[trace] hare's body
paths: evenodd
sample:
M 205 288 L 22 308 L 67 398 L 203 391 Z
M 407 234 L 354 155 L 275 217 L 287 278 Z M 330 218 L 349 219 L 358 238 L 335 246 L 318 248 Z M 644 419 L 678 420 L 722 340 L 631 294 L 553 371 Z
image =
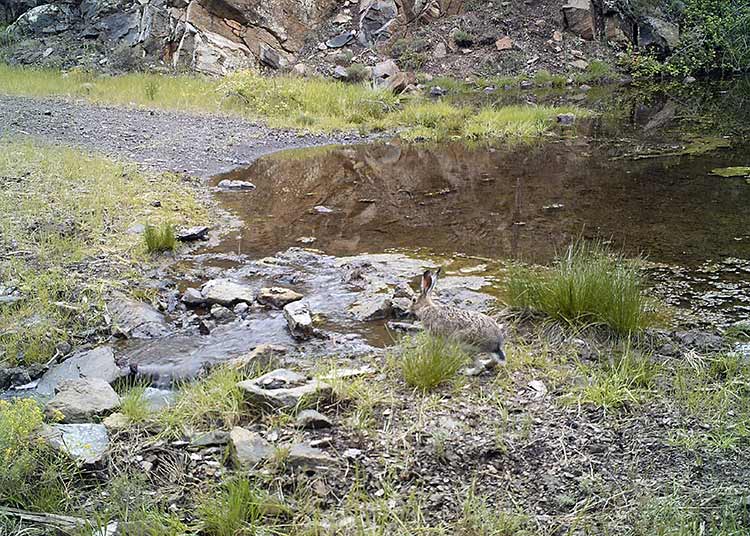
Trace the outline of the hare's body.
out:
M 433 335 L 449 337 L 475 348 L 480 352 L 492 354 L 495 358 L 502 361 L 505 357 L 502 349 L 504 339 L 502 327 L 492 318 L 485 314 L 477 312 L 465 310 L 458 307 L 435 304 L 431 298 L 431 293 L 435 286 L 440 270 L 434 272 L 426 271 L 422 278 L 421 294 L 413 300 L 411 311 L 422 323 L 426 331 Z

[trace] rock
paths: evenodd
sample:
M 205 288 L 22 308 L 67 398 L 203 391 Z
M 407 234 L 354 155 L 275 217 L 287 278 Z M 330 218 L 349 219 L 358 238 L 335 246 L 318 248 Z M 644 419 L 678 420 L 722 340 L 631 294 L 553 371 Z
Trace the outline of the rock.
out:
M 723 346 L 723 340 L 720 336 L 710 333 L 697 330 L 691 330 L 684 332 L 679 332 L 675 333 L 675 337 L 683 346 L 700 351 L 720 351 Z
M 372 75 L 374 79 L 386 79 L 391 77 L 400 72 L 400 70 L 396 63 L 393 60 L 389 59 L 376 64 L 372 71 Z
M 318 205 L 312 208 L 315 213 L 322 214 L 328 214 L 333 213 L 333 210 L 329 208 L 322 205 Z
M 126 338 L 143 339 L 158 338 L 169 334 L 170 330 L 165 317 L 149 304 L 122 296 L 118 296 L 107 303 L 107 308 L 112 317 L 113 323 L 113 332 Z
M 333 78 L 340 80 L 344 80 L 348 79 L 348 72 L 346 68 L 342 66 L 339 65 L 335 67 L 333 74 Z
M 229 434 L 232 461 L 238 467 L 244 469 L 251 469 L 262 463 L 272 457 L 275 451 L 272 445 L 269 443 L 258 434 L 240 427 L 234 427 Z
M 307 66 L 302 63 L 298 63 L 293 66 L 292 71 L 295 75 L 302 77 L 306 76 L 307 72 Z
M 447 55 L 447 48 L 445 44 L 446 43 L 440 42 L 435 46 L 435 48 L 433 52 L 433 57 L 436 59 L 441 59 L 446 57 Z
M 95 417 L 110 413 L 119 407 L 120 399 L 118 395 L 106 381 L 98 378 L 83 378 L 77 379 L 64 380 L 58 383 L 55 396 L 45 405 L 45 413 L 47 417 L 54 420 L 58 415 L 62 414 L 64 423 L 74 423 L 89 422 Z
M 354 448 L 350 448 L 345 450 L 343 454 L 344 458 L 352 460 L 356 460 L 362 456 L 362 451 L 359 449 Z
M 208 240 L 209 226 L 196 226 L 188 228 L 179 230 L 176 234 L 177 241 L 185 242 L 201 240 Z
M 404 322 L 389 321 L 387 324 L 388 329 L 398 332 L 405 333 L 417 333 L 422 331 L 422 326 L 414 323 Z
M 200 290 L 193 288 L 186 288 L 186 289 L 182 296 L 181 301 L 186 304 L 196 306 L 202 305 L 206 303 L 206 300 Z
M 207 432 L 198 433 L 190 437 L 190 445 L 194 447 L 205 448 L 203 447 L 223 446 L 228 444 L 230 440 L 230 433 L 222 430 L 215 430 Z
M 281 66 L 281 58 L 278 52 L 274 49 L 268 46 L 261 44 L 260 47 L 260 61 L 265 65 L 273 69 L 279 69 Z
M 32 380 L 31 376 L 25 368 L 21 367 L 12 367 L 10 368 L 6 368 L 0 369 L 0 391 L 7 389 L 12 386 L 19 386 L 29 384 Z
M 176 393 L 173 391 L 148 387 L 144 391 L 141 398 L 142 401 L 150 412 L 154 413 L 162 411 L 172 406 L 176 400 Z
M 52 425 L 43 425 L 39 436 L 52 448 L 69 456 L 73 459 L 84 464 L 95 464 L 102 461 L 109 446 L 109 437 L 106 427 L 101 424 L 56 424 Z
M 533 82 L 526 80 L 522 80 L 520 83 L 520 87 L 523 91 L 524 90 L 532 89 L 534 86 Z
M 287 348 L 278 345 L 266 344 L 261 344 L 247 354 L 230 360 L 226 365 L 243 371 L 247 374 L 251 373 L 255 370 L 273 368 L 279 368 L 281 359 L 287 354 Z
M 215 304 L 211 307 L 210 312 L 211 316 L 217 320 L 223 321 L 227 321 L 231 320 L 235 318 L 233 311 L 219 304 Z
M 683 84 L 688 85 L 695 83 L 697 81 L 696 78 L 695 78 L 691 76 L 686 76 L 683 80 Z
M 103 346 L 95 349 L 77 353 L 61 363 L 52 366 L 42 377 L 37 386 L 37 392 L 43 395 L 52 395 L 60 382 L 65 380 L 85 378 L 90 379 L 100 379 L 110 384 L 121 376 L 122 372 L 115 362 L 114 353 L 111 347 Z
M 546 395 L 548 391 L 546 385 L 542 381 L 538 380 L 533 380 L 528 383 L 528 385 L 534 393 L 534 398 L 537 399 L 542 398 Z
M 358 321 L 365 322 L 384 319 L 391 318 L 392 314 L 392 304 L 390 298 L 374 295 L 376 296 L 366 297 L 356 302 L 350 307 L 349 311 Z
M 563 34 L 559 30 L 555 30 L 552 37 L 553 41 L 558 42 L 562 42 L 563 38 Z
M 233 311 L 235 315 L 242 315 L 247 312 L 250 308 L 248 304 L 244 302 L 241 302 L 234 306 L 235 307 L 231 310 Z
M 250 404 L 263 409 L 290 409 L 296 407 L 303 398 L 312 401 L 330 396 L 332 389 L 330 385 L 315 379 L 311 379 L 287 369 L 278 369 L 254 379 L 239 382 L 238 387 L 244 391 L 245 398 Z
M 354 39 L 354 34 L 351 32 L 345 32 L 329 39 L 325 43 L 328 48 L 341 48 L 352 42 Z
M 563 19 L 565 29 L 587 40 L 593 40 L 595 28 L 591 0 L 568 0 L 569 2 L 562 7 Z
M 395 62 L 391 59 L 376 64 L 372 71 L 373 83 L 375 87 L 388 89 L 395 93 L 400 93 L 408 86 L 408 78 L 405 73 L 401 72 Z
M 250 304 L 253 302 L 255 297 L 252 289 L 246 286 L 232 281 L 228 279 L 213 279 L 204 284 L 202 288 L 202 294 L 208 304 L 217 304 L 225 306 L 229 306 L 239 302 L 244 302 Z
M 498 51 L 509 50 L 513 48 L 513 43 L 512 39 L 508 36 L 503 36 L 505 37 L 500 38 L 495 41 L 495 46 Z
M 257 298 L 258 303 L 278 309 L 282 309 L 288 304 L 303 298 L 303 295 L 293 290 L 280 287 L 265 287 L 260 289 Z
M 298 237 L 296 241 L 302 244 L 307 245 L 313 244 L 313 243 L 317 241 L 317 237 Z
M 125 429 L 130 426 L 130 422 L 129 418 L 125 415 L 119 412 L 115 412 L 103 419 L 102 423 L 108 431 L 117 431 Z
M 363 0 L 360 3 L 360 39 L 365 45 L 374 43 L 379 40 L 387 39 L 391 34 L 391 29 L 396 21 L 398 14 L 398 8 L 396 0 Z
M 644 48 L 650 49 L 656 52 L 662 59 L 675 50 L 679 44 L 679 30 L 677 26 L 673 24 L 656 17 L 644 17 L 641 21 L 638 27 L 638 46 Z
M 217 186 L 221 189 L 226 190 L 253 190 L 256 188 L 254 184 L 248 181 L 223 179 L 219 182 Z
M 556 119 L 558 123 L 564 126 L 572 126 L 575 122 L 575 115 L 571 113 L 565 113 L 563 114 L 559 114 Z
M 46 36 L 60 33 L 69 30 L 74 20 L 74 14 L 70 7 L 64 4 L 60 5 L 50 3 L 37 6 L 24 13 L 13 24 L 8 27 L 8 33 L 31 36 L 31 35 Z
M 317 429 L 328 428 L 332 426 L 332 422 L 327 417 L 315 410 L 304 410 L 297 415 L 296 422 L 297 427 L 308 429 Z
M 288 303 L 283 309 L 284 318 L 286 319 L 289 330 L 293 337 L 300 339 L 308 339 L 312 336 L 314 331 L 312 317 L 307 305 L 299 301 Z
M 443 96 L 447 93 L 446 90 L 439 86 L 432 86 L 430 90 L 430 96 L 434 97 L 438 97 Z
M 584 71 L 588 68 L 589 65 L 587 61 L 580 59 L 569 62 L 569 65 L 579 70 Z
M 337 24 L 346 24 L 352 21 L 352 16 L 344 13 L 340 13 L 335 16 L 332 23 Z
M 584 84 L 583 84 L 579 86 L 579 89 L 584 92 L 587 92 L 591 90 L 592 89 L 590 85 Z
M 294 469 L 299 469 L 315 471 L 329 468 L 335 465 L 335 460 L 325 452 L 307 444 L 301 443 L 299 444 L 294 444 L 289 450 L 287 461 L 287 465 Z

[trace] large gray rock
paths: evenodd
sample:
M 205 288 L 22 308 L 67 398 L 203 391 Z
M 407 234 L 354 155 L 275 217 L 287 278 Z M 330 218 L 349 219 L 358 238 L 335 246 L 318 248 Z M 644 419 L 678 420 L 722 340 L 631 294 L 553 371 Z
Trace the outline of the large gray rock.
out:
M 275 450 L 273 446 L 258 434 L 240 427 L 234 427 L 230 433 L 230 439 L 232 459 L 234 464 L 238 467 L 245 469 L 250 469 L 266 461 L 273 456 Z
M 336 460 L 322 450 L 303 443 L 291 445 L 287 460 L 287 464 L 290 468 L 306 470 L 323 470 L 335 466 Z
M 53 366 L 42 376 L 37 386 L 37 391 L 43 395 L 52 395 L 60 382 L 64 380 L 85 378 L 92 379 L 98 378 L 108 383 L 112 382 L 122 375 L 121 369 L 117 366 L 112 348 L 108 346 L 103 346 L 92 350 L 84 351 L 75 354 L 63 362 Z
M 284 306 L 283 310 L 284 318 L 286 319 L 288 327 L 293 337 L 300 339 L 309 339 L 313 334 L 314 330 L 312 317 L 308 306 L 300 301 L 295 301 Z
M 20 35 L 36 35 L 40 36 L 56 34 L 69 30 L 74 19 L 73 12 L 69 6 L 62 4 L 44 4 L 33 8 L 22 15 L 9 27 L 8 31 Z
M 291 289 L 279 287 L 265 287 L 260 289 L 256 300 L 261 304 L 273 307 L 277 309 L 282 309 L 288 304 L 302 299 L 303 295 Z
M 398 13 L 398 8 L 395 0 L 364 0 L 360 5 L 360 39 L 367 43 L 371 44 L 379 40 L 386 39 L 390 36 L 394 29 Z
M 678 26 L 656 17 L 646 17 L 639 23 L 638 40 L 638 47 L 647 48 L 654 50 L 662 57 L 666 56 L 676 49 L 679 44 L 680 39 Z
M 118 395 L 106 381 L 95 378 L 91 379 L 81 378 L 82 379 L 64 380 L 58 384 L 56 395 L 45 405 L 45 413 L 49 419 L 55 419 L 61 414 L 63 423 L 82 423 L 89 422 L 96 417 L 110 413 L 119 407 L 120 399 Z
M 594 39 L 595 28 L 595 24 L 591 0 L 569 0 L 562 8 L 565 29 L 585 39 L 590 40 Z
M 243 390 L 246 399 L 249 404 L 265 410 L 272 409 L 291 409 L 297 406 L 303 400 L 312 402 L 330 396 L 332 389 L 330 385 L 315 379 L 309 379 L 305 376 L 286 369 L 278 369 L 259 377 L 239 382 L 238 387 Z
M 106 427 L 101 424 L 56 424 L 43 426 L 39 436 L 52 448 L 69 456 L 73 459 L 84 464 L 95 464 L 103 460 L 109 446 L 109 437 Z
M 162 337 L 170 333 L 169 325 L 163 315 L 149 304 L 122 296 L 118 296 L 110 301 L 106 306 L 112 317 L 115 332 L 127 338 L 146 339 Z
M 311 429 L 318 429 L 331 427 L 333 423 L 328 417 L 315 410 L 310 409 L 308 410 L 304 410 L 299 413 L 296 418 L 296 426 L 300 428 Z
M 244 285 L 232 281 L 228 279 L 215 279 L 205 283 L 202 289 L 202 293 L 208 303 L 213 304 L 219 304 L 225 306 L 233 305 L 239 302 L 252 303 L 255 297 L 252 289 Z

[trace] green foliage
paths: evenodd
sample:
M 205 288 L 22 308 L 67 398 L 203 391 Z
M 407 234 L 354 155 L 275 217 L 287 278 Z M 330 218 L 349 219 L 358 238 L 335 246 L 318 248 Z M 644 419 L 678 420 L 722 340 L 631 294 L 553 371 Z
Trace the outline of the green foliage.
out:
M 463 48 L 467 48 L 472 46 L 474 44 L 475 38 L 472 34 L 464 30 L 457 30 L 453 35 L 453 39 L 456 45 Z
M 466 493 L 462 506 L 462 515 L 455 525 L 453 534 L 460 536 L 531 536 L 534 532 L 530 525 L 528 516 L 521 514 L 500 509 L 493 505 L 488 504 L 486 500 L 476 494 L 476 489 L 472 485 Z
M 472 360 L 461 344 L 448 338 L 432 336 L 425 333 L 422 333 L 412 338 L 403 340 L 400 358 L 400 366 L 406 383 L 425 392 L 430 391 L 442 384 L 454 378 L 460 369 Z
M 205 496 L 198 506 L 197 515 L 203 526 L 202 533 L 211 536 L 235 536 L 239 534 L 259 534 L 261 530 L 268 528 L 263 519 L 269 511 L 273 509 L 273 501 L 268 494 L 259 488 L 247 477 L 236 477 L 224 483 L 214 492 Z
M 659 497 L 650 497 L 644 500 L 633 525 L 633 534 L 637 536 L 694 536 L 703 534 L 715 536 L 744 536 L 750 531 L 750 513 L 743 497 L 727 496 L 725 492 L 719 492 L 719 496 L 713 498 L 712 503 L 719 503 L 719 508 L 707 508 L 689 497 L 674 493 Z
M 146 225 L 143 235 L 146 248 L 149 253 L 156 253 L 168 251 L 173 251 L 176 247 L 176 240 L 174 226 L 167 222 L 163 222 L 158 228 L 150 224 Z
M 0 462 L 3 468 L 0 472 L 0 503 L 21 508 L 48 510 L 56 510 L 63 505 L 67 494 L 65 486 L 66 480 L 71 475 L 71 468 L 56 455 L 48 449 L 42 441 L 34 436 L 43 422 L 43 415 L 38 403 L 30 399 L 24 399 L 11 402 L 0 400 Z
M 362 64 L 358 63 L 352 63 L 347 69 L 347 81 L 354 83 L 359 83 L 367 81 L 370 77 L 370 69 L 366 66 Z
M 148 101 L 155 101 L 157 96 L 159 92 L 159 82 L 155 79 L 147 79 L 145 82 L 144 89 L 145 95 Z
M 150 414 L 147 402 L 144 397 L 146 385 L 135 385 L 129 389 L 121 398 L 121 404 L 118 412 L 123 414 L 128 418 L 129 422 L 136 424 L 145 422 L 149 418 Z
M 398 63 L 401 68 L 406 70 L 417 71 L 423 67 L 427 60 L 427 52 L 429 48 L 429 44 L 425 39 L 413 38 L 408 39 L 404 38 L 396 41 L 391 48 L 391 55 L 398 60 Z
M 624 258 L 621 254 L 613 254 L 597 243 L 577 242 L 571 246 L 563 257 L 558 259 L 551 269 L 540 269 L 524 266 L 518 267 L 512 271 L 507 287 L 506 299 L 509 305 L 536 310 L 568 323 L 582 325 L 592 324 L 606 326 L 616 333 L 622 335 L 639 332 L 656 321 L 655 304 L 645 293 L 645 281 L 637 264 Z

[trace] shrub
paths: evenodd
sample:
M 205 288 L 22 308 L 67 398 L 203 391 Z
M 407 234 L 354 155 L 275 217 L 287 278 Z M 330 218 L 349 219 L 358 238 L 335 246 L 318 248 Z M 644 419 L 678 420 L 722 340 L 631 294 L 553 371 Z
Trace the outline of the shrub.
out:
M 151 78 L 146 80 L 144 87 L 144 91 L 146 98 L 150 101 L 154 101 L 158 95 L 159 89 L 159 85 L 156 79 Z
M 453 39 L 457 46 L 465 48 L 471 47 L 474 43 L 475 39 L 473 35 L 463 30 L 458 30 L 453 34 Z
M 63 503 L 66 496 L 65 480 L 70 471 L 69 466 L 47 448 L 43 442 L 33 437 L 43 421 L 42 410 L 36 402 L 30 399 L 24 399 L 11 402 L 0 400 L 0 463 L 3 469 L 0 473 L 0 503 L 27 509 L 55 510 Z
M 356 63 L 352 63 L 347 69 L 347 81 L 355 83 L 360 83 L 365 81 L 370 78 L 370 69 L 366 66 L 362 64 Z
M 426 392 L 432 390 L 455 377 L 459 370 L 470 362 L 471 358 L 461 344 L 448 338 L 432 336 L 423 332 L 412 339 L 407 339 L 403 344 L 400 364 L 404 378 L 407 384 Z
M 174 250 L 176 246 L 176 239 L 173 225 L 168 223 L 163 223 L 159 228 L 152 225 L 147 225 L 144 231 L 144 239 L 148 253 L 155 253 Z
M 520 267 L 512 270 L 507 287 L 507 300 L 509 305 L 537 310 L 571 324 L 589 324 L 606 325 L 617 334 L 626 334 L 640 331 L 654 322 L 655 316 L 653 309 L 654 303 L 644 294 L 645 282 L 640 270 L 636 264 L 625 259 L 622 255 L 610 253 L 597 243 L 590 244 L 579 242 L 570 246 L 565 255 L 557 261 L 551 269 L 536 269 L 529 267 Z

